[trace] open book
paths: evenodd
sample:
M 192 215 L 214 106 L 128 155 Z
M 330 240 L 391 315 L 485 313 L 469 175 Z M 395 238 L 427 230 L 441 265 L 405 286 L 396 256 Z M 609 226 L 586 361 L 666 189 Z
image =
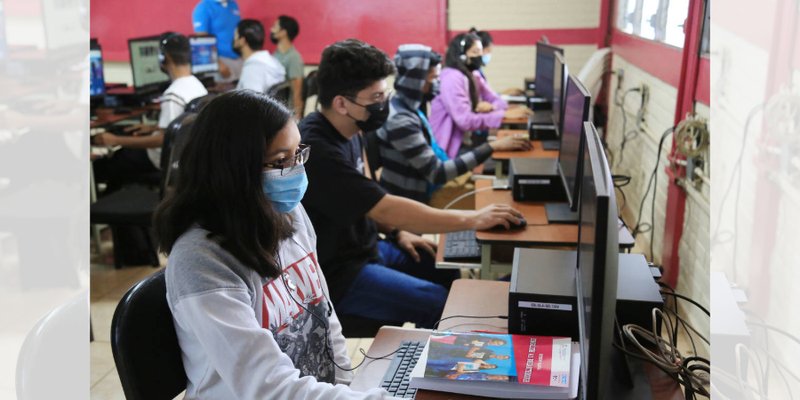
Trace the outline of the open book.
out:
M 573 399 L 577 397 L 580 358 L 577 343 L 572 343 L 569 338 L 521 335 L 441 332 L 432 334 L 411 375 L 410 386 L 422 389 L 483 396 L 516 399 Z

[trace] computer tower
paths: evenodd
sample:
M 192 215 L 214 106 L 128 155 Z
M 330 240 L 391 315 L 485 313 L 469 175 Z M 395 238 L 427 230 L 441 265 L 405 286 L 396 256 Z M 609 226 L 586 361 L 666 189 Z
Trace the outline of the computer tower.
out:
M 576 251 L 515 248 L 509 294 L 509 332 L 513 334 L 522 334 L 570 337 L 577 342 L 579 338 L 575 279 L 576 267 Z
M 557 171 L 557 160 L 552 158 L 512 158 L 509 162 L 509 182 L 512 187 L 512 196 L 515 201 L 532 201 L 537 202 L 560 201 L 565 201 L 566 195 L 559 175 Z

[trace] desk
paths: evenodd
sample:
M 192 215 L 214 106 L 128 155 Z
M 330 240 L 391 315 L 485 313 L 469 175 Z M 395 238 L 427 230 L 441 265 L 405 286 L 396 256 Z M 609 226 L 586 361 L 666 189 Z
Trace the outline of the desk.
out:
M 541 141 L 535 140 L 531 140 L 532 149 L 525 151 L 497 151 L 492 153 L 491 157 L 498 162 L 495 167 L 495 177 L 502 178 L 508 169 L 508 163 L 511 158 L 557 158 L 559 154 L 559 150 L 545 150 L 542 145 Z M 497 131 L 496 135 L 498 139 L 511 135 L 518 134 L 529 134 L 527 130 L 511 129 L 502 129 Z
M 453 282 L 443 313 L 443 318 L 454 315 L 507 315 L 507 307 L 509 282 L 482 281 L 461 279 Z M 431 331 L 384 326 L 380 329 L 367 354 L 372 357 L 382 356 L 395 350 L 403 340 L 412 340 L 421 341 L 426 340 Z M 679 400 L 683 399 L 679 386 L 668 376 L 650 364 L 644 364 L 644 371 L 651 385 L 654 400 Z M 350 387 L 356 390 L 363 390 L 378 387 L 390 360 L 368 360 L 359 369 Z M 484 330 L 502 332 L 507 332 L 507 321 L 499 319 L 451 319 L 440 323 L 440 329 L 462 332 L 473 330 Z M 421 390 L 415 396 L 419 400 L 460 399 L 486 399 L 482 397 L 469 396 Z
M 150 111 L 155 111 L 160 109 L 159 104 L 151 104 L 143 107 L 131 107 L 130 112 L 118 114 L 115 114 L 113 108 L 99 108 L 94 112 L 97 118 L 90 121 L 90 129 L 104 127 L 110 125 L 129 119 L 140 117 Z

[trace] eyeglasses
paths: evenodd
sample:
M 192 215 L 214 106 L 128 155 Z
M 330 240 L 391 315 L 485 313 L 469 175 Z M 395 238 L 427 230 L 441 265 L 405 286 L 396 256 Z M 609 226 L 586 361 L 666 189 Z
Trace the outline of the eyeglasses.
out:
M 394 92 L 393 90 L 389 90 L 385 92 L 376 93 L 371 100 L 367 100 L 373 102 L 372 104 L 378 103 L 382 103 L 386 102 L 386 100 L 390 99 Z M 354 96 L 343 96 L 351 102 L 357 105 L 365 108 L 371 104 L 364 105 L 358 102 L 358 97 Z
M 293 157 L 287 158 L 283 158 L 271 163 L 264 163 L 264 168 L 275 169 L 280 169 L 282 176 L 285 169 L 304 164 L 307 162 L 310 154 L 310 146 L 305 144 L 300 144 Z

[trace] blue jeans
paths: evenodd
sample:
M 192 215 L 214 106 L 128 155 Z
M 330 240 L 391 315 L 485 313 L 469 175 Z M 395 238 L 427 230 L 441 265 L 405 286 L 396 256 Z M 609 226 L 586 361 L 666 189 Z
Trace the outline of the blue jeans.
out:
M 414 322 L 418 327 L 431 328 L 441 316 L 451 283 L 460 276 L 457 270 L 437 270 L 432 256 L 420 250 L 421 261 L 417 263 L 395 244 L 387 241 L 379 241 L 378 248 L 382 263 L 368 263 L 363 267 L 346 293 L 336 304 L 336 313 L 345 314 L 386 321 Z

